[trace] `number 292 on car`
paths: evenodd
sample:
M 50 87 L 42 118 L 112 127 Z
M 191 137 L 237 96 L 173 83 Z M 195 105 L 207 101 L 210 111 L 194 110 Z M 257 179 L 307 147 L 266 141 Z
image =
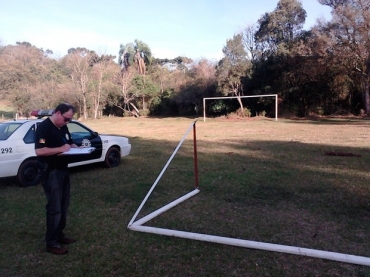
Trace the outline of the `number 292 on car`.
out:
M 0 151 L 1 154 L 6 154 L 14 152 L 12 151 L 14 150 L 10 147 L 8 148 L 1 148 Z

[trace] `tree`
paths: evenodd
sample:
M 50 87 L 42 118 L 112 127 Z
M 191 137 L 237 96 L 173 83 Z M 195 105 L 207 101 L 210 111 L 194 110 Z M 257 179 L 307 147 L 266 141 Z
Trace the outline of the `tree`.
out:
M 113 76 L 119 72 L 119 68 L 114 62 L 113 60 L 116 56 L 106 55 L 101 55 L 98 61 L 93 65 L 91 73 L 92 85 L 93 86 L 91 94 L 93 109 L 93 117 L 96 119 L 100 110 L 102 109 L 102 102 L 106 105 L 106 100 L 108 96 L 108 92 L 104 90 L 105 84 L 109 83 L 113 80 Z
M 254 38 L 256 43 L 254 60 L 253 61 L 253 81 L 244 86 L 251 88 L 256 94 L 267 93 L 278 93 L 286 107 L 293 107 L 296 113 L 296 106 L 299 106 L 299 114 L 303 114 L 306 106 L 305 99 L 306 93 L 302 86 L 305 82 L 304 75 L 301 74 L 304 62 L 304 58 L 296 54 L 296 49 L 306 42 L 305 41 L 307 35 L 305 31 L 302 31 L 306 16 L 306 12 L 303 8 L 301 2 L 297 0 L 279 0 L 276 7 L 271 13 L 266 13 L 259 19 Z
M 133 43 L 121 44 L 119 52 L 119 61 L 122 70 L 127 70 L 130 66 L 134 65 L 136 69 L 139 74 L 145 74 L 147 67 L 151 64 L 152 60 L 152 54 L 150 49 L 148 45 L 141 41 L 136 39 Z
M 133 83 L 132 90 L 133 96 L 134 94 L 136 98 L 141 98 L 142 102 L 142 108 L 144 111 L 147 110 L 147 102 L 152 98 L 158 95 L 158 94 L 160 90 L 158 86 L 154 83 L 152 82 L 151 78 L 147 76 L 137 75 L 133 78 L 132 83 Z
M 347 0 L 318 0 L 320 4 L 331 6 L 329 7 L 335 8 L 340 5 L 343 5 L 349 1 Z
M 128 69 L 133 63 L 133 59 L 135 52 L 133 43 L 128 43 L 126 44 L 120 44 L 119 56 L 118 61 L 120 65 L 121 69 L 121 71 L 128 70 Z
M 170 72 L 168 69 L 163 67 L 159 65 L 154 65 L 149 73 L 151 75 L 152 79 L 155 83 L 157 83 L 160 88 L 160 93 L 163 93 L 169 86 L 168 84 Z
M 248 25 L 243 31 L 243 38 L 244 50 L 245 48 L 247 54 L 247 58 L 253 63 L 256 59 L 257 61 L 257 51 L 256 46 L 255 35 L 257 31 L 257 26 L 253 24 L 254 25 Z
M 257 43 L 257 47 L 261 52 L 263 54 L 271 55 L 291 49 L 296 38 L 300 36 L 306 16 L 306 12 L 303 8 L 301 3 L 297 0 L 280 0 L 277 5 L 276 9 L 270 13 L 266 13 L 258 20 L 259 27 L 255 35 L 255 39 Z
M 66 67 L 70 70 L 70 76 L 73 82 L 75 82 L 78 86 L 80 94 L 75 96 L 77 96 L 77 101 L 81 104 L 78 106 L 82 107 L 82 113 L 84 118 L 87 119 L 88 117 L 87 105 L 88 97 L 88 85 L 90 74 L 92 67 L 99 59 L 99 58 L 94 51 L 91 51 L 85 48 L 72 48 L 68 50 L 68 54 L 65 58 L 65 63 Z
M 140 59 L 138 62 L 139 64 L 137 66 L 138 71 L 140 74 L 144 74 L 146 72 L 146 68 L 151 65 L 152 61 L 152 53 L 150 48 L 147 44 L 142 41 L 136 39 L 134 42 L 134 46 L 135 52 L 140 54 L 141 64 L 141 66 L 139 65 L 140 63 Z M 140 70 L 141 67 L 141 71 Z
M 135 75 L 135 69 L 129 66 L 127 70 L 121 70 L 121 72 L 117 73 L 116 76 L 117 83 L 120 87 L 119 91 L 115 95 L 111 94 L 110 104 L 118 108 L 124 112 L 126 112 L 135 116 L 139 116 L 138 110 L 132 102 L 135 98 L 131 90 L 132 85 L 132 81 Z M 135 110 L 133 111 L 131 110 L 131 106 Z
M 0 54 L 0 87 L 1 97 L 11 101 L 19 115 L 23 115 L 28 116 L 30 111 L 34 109 L 53 107 L 60 94 L 60 84 L 66 79 L 62 79 L 65 77 L 56 61 L 44 55 L 44 52 L 27 42 L 23 42 L 16 45 L 11 45 L 5 46 Z
M 367 0 L 318 0 L 322 4 L 327 5 L 333 8 L 332 12 L 333 18 L 321 32 L 325 32 L 330 39 L 327 45 L 328 51 L 331 51 L 338 58 L 337 62 L 346 68 L 348 76 L 356 83 L 360 84 L 359 89 L 362 93 L 365 112 L 370 114 L 370 38 L 370 2 Z
M 188 78 L 186 83 L 181 88 L 178 94 L 173 97 L 177 105 L 178 105 L 180 114 L 192 115 L 201 113 L 202 109 L 203 99 L 205 97 L 211 97 L 215 95 L 217 83 L 216 74 L 216 68 L 214 63 L 206 59 L 202 59 L 193 65 L 193 67 L 189 70 L 188 74 L 190 78 Z
M 243 94 L 242 80 L 247 74 L 247 69 L 251 69 L 251 63 L 246 57 L 247 54 L 244 48 L 243 43 L 243 38 L 242 34 L 234 35 L 232 39 L 227 40 L 226 46 L 222 49 L 224 56 L 217 66 L 217 76 L 219 88 L 222 93 L 226 96 L 230 95 L 236 96 L 240 106 L 240 110 L 243 116 L 244 114 L 244 109 L 241 97 Z
M 148 45 L 141 41 L 136 39 L 133 43 L 121 44 L 119 52 L 119 62 L 121 66 L 121 75 L 119 78 L 119 82 L 122 88 L 122 93 L 124 104 L 122 109 L 128 112 L 133 113 L 138 117 L 139 112 L 135 105 L 132 103 L 136 96 L 142 98 L 143 103 L 143 107 L 145 110 L 145 100 L 148 95 L 148 90 L 152 89 L 151 83 L 145 87 L 145 76 L 148 66 L 150 66 L 152 61 L 152 54 L 150 49 Z M 137 88 L 136 89 L 134 95 L 128 88 L 132 86 L 131 81 L 136 80 L 133 89 Z M 131 112 L 130 106 L 134 108 L 135 112 Z M 142 79 L 134 75 L 139 75 L 144 76 Z M 115 106 L 121 106 L 116 103 Z M 142 81 L 143 85 L 139 85 Z M 142 91 L 138 90 L 140 87 Z M 135 68 L 135 71 L 132 69 Z

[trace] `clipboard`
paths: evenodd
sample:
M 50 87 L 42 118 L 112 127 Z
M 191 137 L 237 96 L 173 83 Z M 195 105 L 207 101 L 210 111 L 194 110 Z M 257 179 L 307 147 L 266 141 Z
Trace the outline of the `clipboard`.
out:
M 95 150 L 95 147 L 86 147 L 84 148 L 70 148 L 70 150 L 59 154 L 60 155 L 84 155 L 89 154 Z

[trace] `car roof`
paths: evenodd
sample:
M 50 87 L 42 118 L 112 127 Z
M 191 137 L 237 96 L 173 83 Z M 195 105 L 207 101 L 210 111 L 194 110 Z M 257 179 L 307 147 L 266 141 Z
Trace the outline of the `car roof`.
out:
M 43 120 L 37 119 L 21 119 L 19 120 L 11 120 L 0 122 L 1 123 L 21 123 L 23 124 L 27 122 L 39 122 Z

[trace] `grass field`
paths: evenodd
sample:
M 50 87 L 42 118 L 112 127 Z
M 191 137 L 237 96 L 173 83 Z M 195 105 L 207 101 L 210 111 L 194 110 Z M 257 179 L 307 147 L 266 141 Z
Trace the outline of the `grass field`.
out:
M 197 135 L 200 193 L 187 201 L 147 223 L 146 225 L 192 232 L 323 250 L 370 257 L 370 146 L 370 120 L 353 118 L 348 119 L 296 120 L 240 120 L 212 119 L 197 122 Z M 68 247 L 69 253 L 63 256 L 55 256 L 45 252 L 43 238 L 45 230 L 45 197 L 41 186 L 25 188 L 18 187 L 10 180 L 3 180 L 0 185 L 0 276 L 242 276 L 349 276 L 370 277 L 370 267 L 274 252 L 270 252 L 130 231 L 126 226 L 194 118 L 105 118 L 97 120 L 90 120 L 83 122 L 100 133 L 120 134 L 130 137 L 132 152 L 117 168 L 109 169 L 96 165 L 71 169 L 72 197 L 66 233 L 79 241 Z M 190 134 L 168 168 L 140 214 L 139 218 L 194 189 L 192 134 Z M 336 153 L 344 156 L 331 156 Z

